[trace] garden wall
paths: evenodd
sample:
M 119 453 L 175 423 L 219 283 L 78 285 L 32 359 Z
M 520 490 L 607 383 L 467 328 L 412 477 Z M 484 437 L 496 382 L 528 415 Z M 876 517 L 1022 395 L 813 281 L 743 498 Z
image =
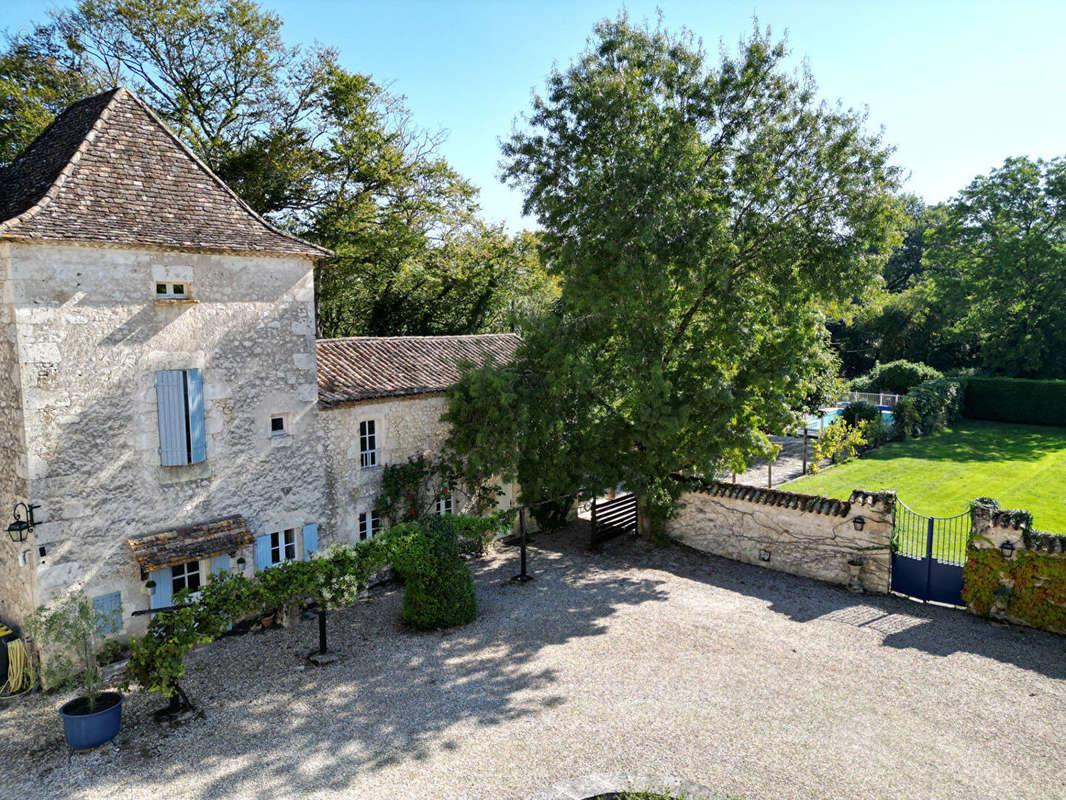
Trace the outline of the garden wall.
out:
M 850 578 L 849 560 L 860 558 L 864 561 L 859 577 L 862 587 L 871 592 L 888 593 L 890 580 L 890 542 L 893 526 L 894 494 L 854 491 L 848 501 L 720 482 L 709 482 L 681 497 L 678 511 L 667 521 L 665 531 L 668 535 L 693 548 L 731 559 L 846 586 Z M 856 530 L 854 519 L 863 517 L 862 531 Z
M 973 535 L 964 571 L 963 598 L 970 613 L 1059 633 L 1066 633 L 1066 536 L 1032 531 L 1028 526 L 1026 513 L 978 506 L 973 511 Z M 1001 548 L 1006 541 L 1013 545 L 1014 551 L 1005 556 Z

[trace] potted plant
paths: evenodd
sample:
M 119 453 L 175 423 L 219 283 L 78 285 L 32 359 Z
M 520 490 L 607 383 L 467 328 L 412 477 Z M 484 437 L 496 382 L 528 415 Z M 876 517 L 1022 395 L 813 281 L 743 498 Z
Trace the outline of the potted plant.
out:
M 27 620 L 26 629 L 40 651 L 43 684 L 50 689 L 80 683 L 84 692 L 63 705 L 59 710 L 67 743 L 72 750 L 91 749 L 114 739 L 120 728 L 123 697 L 118 691 L 102 691 L 101 673 L 97 662 L 100 629 L 113 627 L 109 616 L 102 614 L 83 593 L 75 590 L 50 607 L 41 607 Z

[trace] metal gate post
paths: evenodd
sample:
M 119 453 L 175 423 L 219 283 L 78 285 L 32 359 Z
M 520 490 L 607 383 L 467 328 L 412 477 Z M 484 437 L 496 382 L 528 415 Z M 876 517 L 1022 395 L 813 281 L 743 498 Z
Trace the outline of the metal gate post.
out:
M 513 577 L 511 580 L 515 582 L 522 583 L 533 580 L 533 577 L 527 573 L 527 539 L 525 519 L 525 508 L 523 505 L 519 510 L 520 544 L 520 574 Z
M 926 577 L 924 590 L 922 598 L 923 602 L 927 602 L 930 594 L 933 553 L 933 542 L 935 519 L 929 517 L 927 528 L 926 568 Z

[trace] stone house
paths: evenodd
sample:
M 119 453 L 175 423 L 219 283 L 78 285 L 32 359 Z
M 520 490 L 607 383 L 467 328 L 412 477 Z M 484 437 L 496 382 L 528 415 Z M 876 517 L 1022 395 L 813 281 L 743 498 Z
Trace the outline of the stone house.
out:
M 121 635 L 142 631 L 147 617 L 132 612 L 169 605 L 174 590 L 197 587 L 214 570 L 251 572 L 287 558 L 305 558 L 322 544 L 359 538 L 359 515 L 371 506 L 378 465 L 435 447 L 440 440 L 440 393 L 455 376 L 455 358 L 508 357 L 516 337 L 436 337 L 429 339 L 315 341 L 313 264 L 331 253 L 272 226 L 239 199 L 132 93 L 121 87 L 68 107 L 0 176 L 0 515 L 33 510 L 35 526 L 22 542 L 0 533 L 0 619 L 18 625 L 29 611 L 72 586 L 82 587 L 100 608 L 113 613 L 109 631 Z M 330 369 L 318 373 L 315 350 Z

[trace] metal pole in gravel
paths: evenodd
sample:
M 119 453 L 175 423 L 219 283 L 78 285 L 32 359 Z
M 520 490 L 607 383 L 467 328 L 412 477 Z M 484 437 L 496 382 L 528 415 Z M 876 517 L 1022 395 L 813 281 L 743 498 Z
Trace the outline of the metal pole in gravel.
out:
M 512 581 L 522 583 L 533 580 L 533 577 L 527 573 L 527 540 L 525 518 L 525 506 L 519 508 L 520 546 L 520 560 L 521 566 L 520 573 L 512 578 Z

